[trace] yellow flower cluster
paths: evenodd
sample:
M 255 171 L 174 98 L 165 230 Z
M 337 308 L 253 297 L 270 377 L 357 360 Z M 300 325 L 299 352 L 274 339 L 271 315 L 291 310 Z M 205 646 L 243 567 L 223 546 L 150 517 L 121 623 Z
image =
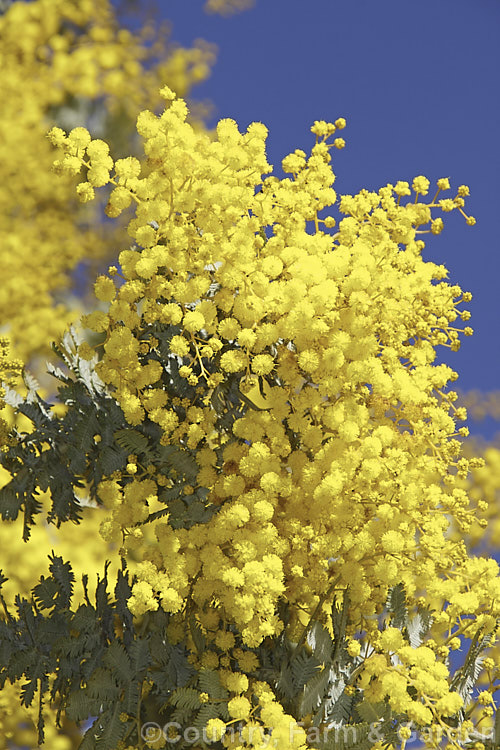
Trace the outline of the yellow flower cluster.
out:
M 456 692 L 450 691 L 449 672 L 445 664 L 436 658 L 436 654 L 427 646 L 412 648 L 404 643 L 400 629 L 389 627 L 379 637 L 379 646 L 388 654 L 395 654 L 399 661 L 397 668 L 387 663 L 387 656 L 381 653 L 370 656 L 365 663 L 365 667 L 361 681 L 365 689 L 364 696 L 375 703 L 387 697 L 392 708 L 397 712 L 405 713 L 409 720 L 420 726 L 428 726 L 434 723 L 440 724 L 441 718 L 454 715 L 463 705 L 462 697 Z M 408 687 L 413 690 L 410 694 Z
M 0 258 L 2 270 L 0 293 L 0 319 L 11 337 L 14 350 L 25 361 L 48 348 L 50 341 L 59 337 L 68 322 L 81 313 L 81 304 L 65 298 L 72 283 L 71 274 L 79 263 L 108 254 L 116 241 L 95 228 L 98 224 L 89 208 L 80 207 L 74 195 L 74 178 L 59 179 L 49 170 L 54 157 L 45 134 L 51 122 L 89 117 L 96 122 L 97 112 L 101 129 L 112 130 L 128 142 L 131 116 L 138 108 L 159 106 L 158 88 L 164 80 L 184 94 L 195 83 L 207 76 L 214 54 L 211 46 L 201 43 L 191 49 L 174 48 L 167 43 L 163 32 L 153 32 L 148 26 L 136 33 L 119 27 L 112 4 L 106 0 L 36 0 L 32 2 L 13 2 L 0 17 L 0 175 Z
M 275 696 L 267 683 L 258 681 L 254 681 L 251 688 L 247 692 L 248 697 L 240 695 L 228 700 L 228 710 L 232 720 L 245 722 L 239 736 L 224 736 L 226 729 L 226 724 L 219 719 L 210 719 L 207 725 L 207 735 L 213 741 L 223 738 L 225 748 L 232 750 L 239 748 L 259 748 L 267 746 L 274 748 L 288 747 L 292 750 L 303 750 L 307 747 L 305 730 L 300 726 L 292 716 L 286 713 L 280 703 L 275 700 Z M 267 731 L 272 727 L 272 732 Z
M 472 457 L 481 457 L 483 465 L 475 468 L 463 482 L 463 486 L 476 510 L 474 522 L 468 530 L 466 539 L 468 548 L 480 550 L 484 554 L 485 546 L 493 552 L 500 546 L 500 518 L 499 514 L 500 492 L 500 449 L 497 441 L 487 445 L 472 439 L 465 442 L 465 455 Z
M 9 340 L 5 337 L 0 337 L 0 414 L 5 405 L 4 397 L 5 395 L 5 385 L 15 386 L 17 377 L 21 374 L 22 364 L 19 360 L 12 360 L 9 355 Z M 9 427 L 5 419 L 0 416 L 0 450 L 6 449 L 9 441 L 8 435 Z
M 436 195 L 424 204 L 431 183 L 424 177 L 339 199 L 340 223 L 326 211 L 336 202 L 330 150 L 345 146 L 337 134 L 346 121 L 313 123 L 316 141 L 309 156 L 299 148 L 282 161 L 289 178 L 274 177 L 265 155 L 266 127 L 254 122 L 242 135 L 233 119 L 220 121 L 213 141 L 187 124 L 187 105 L 165 86 L 161 92 L 168 105 L 161 115 L 143 110 L 136 121 L 147 158 L 147 170 L 131 157 L 113 162 L 107 144 L 79 128 L 68 134 L 53 128 L 49 138 L 60 148 L 59 170 L 85 173 L 77 191 L 83 201 L 93 198 L 95 188 L 112 184 L 106 212 L 114 218 L 132 203 L 136 212 L 127 229 L 135 245 L 119 254 L 119 266 L 97 280 L 95 294 L 107 307 L 85 317 L 85 325 L 106 336 L 97 373 L 108 384 L 132 426 L 148 419 L 162 428 L 162 444 L 182 445 L 196 452 L 199 487 L 208 489 L 207 505 L 219 508 L 209 521 L 178 530 L 164 520 L 155 524 L 156 544 L 144 546 L 130 605 L 137 616 L 161 606 L 173 615 L 170 636 L 181 636 L 186 611 L 195 612 L 210 644 L 200 663 L 209 668 L 224 667 L 232 638 L 219 632 L 224 622 L 236 627 L 247 647 L 254 647 L 285 627 L 277 614 L 277 602 L 284 597 L 292 608 L 291 638 L 315 612 L 330 627 L 331 591 L 349 589 L 352 632 L 363 629 L 376 644 L 380 634 L 375 616 L 384 606 L 388 587 L 403 582 L 410 602 L 424 601 L 436 607 L 436 640 L 460 633 L 471 639 L 480 628 L 489 629 L 500 612 L 498 568 L 493 561 L 469 559 L 463 542 L 448 535 L 451 520 L 465 533 L 475 520 L 462 481 L 480 462 L 460 454 L 465 411 L 456 407 L 457 394 L 448 387 L 458 376 L 448 365 L 435 363 L 437 346 L 457 351 L 469 312 L 462 307 L 472 296 L 446 281 L 446 268 L 423 260 L 424 234 L 439 234 L 443 220 L 434 213 L 456 209 L 474 224 L 464 211 L 465 185 L 453 199 L 439 199 L 449 180 L 438 180 Z M 449 715 L 459 708 L 447 680 L 447 669 L 430 648 L 402 650 L 382 638 L 378 657 L 367 660 L 365 681 L 377 700 L 389 695 L 423 725 Z M 170 477 L 158 475 L 152 466 L 124 486 L 119 472 L 101 484 L 99 492 L 110 513 L 103 530 L 107 539 L 125 535 L 124 549 L 138 550 L 129 531 L 143 520 Z M 236 378 L 241 392 L 254 405 L 227 430 L 218 430 L 214 397 L 229 378 Z M 165 362 L 157 335 L 162 328 L 175 327 L 167 345 L 191 389 L 187 398 L 169 398 L 164 384 Z M 248 718 L 241 695 L 231 710 L 234 718 Z M 391 650 L 400 654 L 404 669 L 394 669 L 387 658 Z

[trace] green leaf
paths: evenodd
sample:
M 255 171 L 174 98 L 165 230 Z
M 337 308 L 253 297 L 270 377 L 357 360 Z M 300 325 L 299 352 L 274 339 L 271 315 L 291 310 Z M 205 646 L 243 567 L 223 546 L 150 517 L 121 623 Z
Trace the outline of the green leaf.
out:
M 77 688 L 69 694 L 66 707 L 66 713 L 69 719 L 76 721 L 83 721 L 88 719 L 90 715 L 95 715 L 99 712 L 100 702 L 93 699 L 84 691 L 79 688 Z
M 174 690 L 170 700 L 177 708 L 181 708 L 193 710 L 198 709 L 201 705 L 199 697 L 199 692 L 194 688 L 188 687 L 185 687 Z
M 354 701 L 354 697 L 345 693 L 346 682 L 344 676 L 333 673 L 335 676 L 331 683 L 328 693 L 324 701 L 324 713 L 326 722 L 347 723 L 351 717 Z
M 132 667 L 136 680 L 143 680 L 146 672 L 151 663 L 149 636 L 140 638 L 136 638 L 130 646 L 129 651 Z
M 70 606 L 70 601 L 73 595 L 73 586 L 75 579 L 70 563 L 63 561 L 62 557 L 56 556 L 53 552 L 49 559 L 51 563 L 48 568 L 57 584 L 59 592 L 58 601 L 59 606 L 66 608 Z
M 115 431 L 114 435 L 117 445 L 129 454 L 139 454 L 148 452 L 149 442 L 146 436 L 137 430 L 130 428 L 126 428 Z
M 89 697 L 97 701 L 106 702 L 107 705 L 118 698 L 120 694 L 120 688 L 118 684 L 117 679 L 109 670 L 103 667 L 98 667 L 93 673 L 87 685 L 86 690 Z
M 221 685 L 218 673 L 214 670 L 202 669 L 199 671 L 198 682 L 200 692 L 206 692 L 212 700 L 226 700 L 228 697 L 228 693 Z
M 134 678 L 134 673 L 131 667 L 130 659 L 123 644 L 118 641 L 113 641 L 106 651 L 103 658 L 103 665 L 109 669 L 116 678 L 119 684 L 124 685 Z
M 49 609 L 55 606 L 58 589 L 57 582 L 52 578 L 46 578 L 41 575 L 41 581 L 33 589 L 33 596 L 38 606 L 42 609 Z
M 22 503 L 22 499 L 14 489 L 13 483 L 9 483 L 0 489 L 0 510 L 3 520 L 8 521 L 13 521 L 17 519 Z
M 197 621 L 194 616 L 189 616 L 189 626 L 191 635 L 193 639 L 194 644 L 199 654 L 202 654 L 205 650 L 206 640 L 204 635 L 202 632 L 200 624 Z
M 21 689 L 21 701 L 22 705 L 29 707 L 33 701 L 38 685 L 38 678 L 33 678 L 23 685 Z
M 117 581 L 114 592 L 116 603 L 116 610 L 122 622 L 123 633 L 123 637 L 125 645 L 129 645 L 132 641 L 133 625 L 133 617 L 127 605 L 128 600 L 131 595 L 131 588 L 127 577 L 120 569 L 117 574 Z
M 303 649 L 290 661 L 291 670 L 293 678 L 294 694 L 301 690 L 308 681 L 318 674 L 322 663 L 318 659 L 315 654 L 309 654 Z
M 209 703 L 202 706 L 199 710 L 193 723 L 193 726 L 201 732 L 206 726 L 209 720 L 221 717 L 225 712 L 227 715 L 227 710 L 224 712 L 223 706 Z
M 96 746 L 96 739 L 95 735 L 94 724 L 92 724 L 87 730 L 84 735 L 83 739 L 79 746 L 78 750 L 95 750 Z
M 456 672 L 451 682 L 450 691 L 458 692 L 466 705 L 475 687 L 482 669 L 483 662 L 486 657 L 485 650 L 491 646 L 498 626 L 498 621 L 494 631 L 481 637 L 481 628 L 478 629 L 473 638 L 463 664 Z
M 388 708 L 387 704 L 384 702 L 373 703 L 367 700 L 363 700 L 356 705 L 356 711 L 361 719 L 366 722 L 376 722 L 383 718 L 387 714 Z
M 289 700 L 294 699 L 297 693 L 297 687 L 292 672 L 293 661 L 292 666 L 287 661 L 283 665 L 275 682 L 275 687 L 277 694 Z M 299 689 L 302 689 L 305 682 L 311 675 L 305 675 L 306 679 L 300 685 Z M 299 671 L 299 675 L 302 676 L 302 671 Z
M 103 474 L 109 476 L 114 472 L 123 469 L 126 464 L 126 454 L 122 451 L 118 452 L 117 450 L 109 446 L 105 446 L 99 456 L 99 464 Z
M 392 625 L 397 628 L 402 629 L 407 624 L 408 616 L 408 612 L 406 604 L 406 594 L 403 584 L 399 583 L 389 589 L 388 599 L 387 597 L 386 607 L 388 611 L 392 616 Z
M 304 687 L 302 696 L 299 703 L 299 712 L 302 717 L 316 710 L 322 701 L 330 679 L 330 669 L 326 668 L 310 679 Z
M 118 744 L 125 734 L 126 728 L 126 724 L 120 720 L 120 715 L 122 711 L 122 706 L 120 702 L 116 702 L 110 709 L 104 711 L 94 725 L 94 729 L 96 736 L 96 750 L 115 750 Z
M 428 610 L 418 611 L 413 617 L 407 617 L 406 629 L 409 641 L 412 648 L 417 648 L 422 644 L 423 640 L 430 630 L 433 620 L 432 616 Z
M 334 646 L 331 636 L 323 625 L 315 621 L 309 630 L 307 636 L 307 642 L 313 650 L 314 655 L 319 662 L 320 663 L 328 663 L 331 658 Z

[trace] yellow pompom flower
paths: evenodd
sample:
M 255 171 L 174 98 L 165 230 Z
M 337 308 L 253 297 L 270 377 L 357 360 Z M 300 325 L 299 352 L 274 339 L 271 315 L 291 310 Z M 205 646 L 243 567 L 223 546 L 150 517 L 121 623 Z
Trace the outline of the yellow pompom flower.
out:
M 359 656 L 359 655 L 361 651 L 361 646 L 360 642 L 355 640 L 350 640 L 347 646 L 347 651 L 350 656 L 355 657 Z
M 199 330 L 205 326 L 205 320 L 201 312 L 195 310 L 193 311 L 189 311 L 184 314 L 183 322 L 183 326 L 186 330 L 190 332 L 194 332 Z
M 247 357 L 242 351 L 235 350 L 231 351 L 228 351 L 222 354 L 220 361 L 220 365 L 222 369 L 229 373 L 238 372 L 244 369 L 247 364 Z
M 271 356 L 266 354 L 257 355 L 252 358 L 251 363 L 252 370 L 255 374 L 260 375 L 265 375 L 270 373 L 274 368 L 275 364 L 274 360 Z
M 115 286 L 113 282 L 110 278 L 103 276 L 99 276 L 94 285 L 94 289 L 96 297 L 102 301 L 109 302 L 114 299 L 115 294 L 116 290 Z
M 170 350 L 172 353 L 182 357 L 187 355 L 190 350 L 190 346 L 188 341 L 184 337 L 179 335 L 172 336 L 169 346 Z
M 429 190 L 430 182 L 425 176 L 419 176 L 414 178 L 412 185 L 412 188 L 415 193 L 422 195 L 427 195 Z
M 231 717 L 235 719 L 244 720 L 248 718 L 250 714 L 251 709 L 251 705 L 247 698 L 241 696 L 233 698 L 229 701 L 228 706 L 228 711 Z
M 89 182 L 82 182 L 77 186 L 76 191 L 79 198 L 81 202 L 87 202 L 92 201 L 95 197 L 95 193 L 93 185 Z
M 225 732 L 226 728 L 226 724 L 220 719 L 209 719 L 205 729 L 207 738 L 207 740 L 213 742 L 221 740 Z

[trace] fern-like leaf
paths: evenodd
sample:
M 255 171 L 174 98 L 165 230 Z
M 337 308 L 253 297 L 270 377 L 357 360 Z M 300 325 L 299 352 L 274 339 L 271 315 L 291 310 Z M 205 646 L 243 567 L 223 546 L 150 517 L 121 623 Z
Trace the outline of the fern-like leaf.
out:
M 330 635 L 324 626 L 317 622 L 314 622 L 312 626 L 308 631 L 306 640 L 312 649 L 315 657 L 320 663 L 328 663 L 331 658 L 334 646 L 332 639 Z
M 96 738 L 96 750 L 115 750 L 126 731 L 126 724 L 120 720 L 120 715 L 122 711 L 121 703 L 117 702 L 109 709 L 104 711 L 95 724 L 94 727 Z
M 428 610 L 422 610 L 412 617 L 407 619 L 406 626 L 406 630 L 410 644 L 414 648 L 419 647 L 422 643 L 424 638 L 428 634 L 433 621 L 432 616 Z
M 406 593 L 403 584 L 400 583 L 390 588 L 386 604 L 387 611 L 392 615 L 392 626 L 402 629 L 407 624 L 408 616 L 408 612 L 406 602 Z
M 301 717 L 313 712 L 318 708 L 324 697 L 330 678 L 330 669 L 325 668 L 310 679 L 304 687 L 302 696 L 299 703 L 299 712 Z
M 148 452 L 149 441 L 148 441 L 147 437 L 137 430 L 129 428 L 126 428 L 115 431 L 114 435 L 117 445 L 129 454 L 139 454 Z
M 481 636 L 481 628 L 478 629 L 472 640 L 463 664 L 456 672 L 451 683 L 450 689 L 457 692 L 466 704 L 475 688 L 482 668 L 483 661 L 486 657 L 486 649 L 491 646 L 494 635 L 498 627 L 498 622 L 495 631 Z
M 130 658 L 123 644 L 117 641 L 111 643 L 103 657 L 103 665 L 111 671 L 119 684 L 124 685 L 128 683 L 135 676 L 131 667 Z
M 188 687 L 184 687 L 174 690 L 170 699 L 173 704 L 178 708 L 193 710 L 200 708 L 201 704 L 199 697 L 199 692 L 194 688 Z
M 201 669 L 199 673 L 198 684 L 201 692 L 206 692 L 212 700 L 224 700 L 228 698 L 228 693 L 221 685 L 218 673 L 213 670 Z
M 319 661 L 315 654 L 307 654 L 306 650 L 301 650 L 291 661 L 290 665 L 293 678 L 293 686 L 295 694 L 299 691 L 303 689 L 304 685 L 316 675 L 323 662 Z

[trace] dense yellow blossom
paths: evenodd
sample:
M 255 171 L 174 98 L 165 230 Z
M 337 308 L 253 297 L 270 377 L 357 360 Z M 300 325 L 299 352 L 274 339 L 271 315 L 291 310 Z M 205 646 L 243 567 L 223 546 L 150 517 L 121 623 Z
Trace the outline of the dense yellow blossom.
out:
M 12 386 L 17 385 L 16 380 L 21 373 L 22 367 L 22 363 L 18 360 L 13 360 L 9 355 L 9 340 L 5 337 L 0 337 L 0 411 L 5 405 L 4 397 L 5 395 L 5 385 Z M 6 420 L 0 416 L 0 451 L 7 445 L 9 440 L 8 435 L 9 428 Z
M 66 158 L 67 177 L 58 177 L 49 170 L 53 157 L 46 135 L 47 128 L 55 121 L 68 122 L 75 118 L 90 119 L 104 131 L 113 131 L 116 137 L 129 141 L 131 116 L 138 108 L 159 106 L 158 87 L 166 81 L 184 96 L 195 83 L 207 76 L 214 54 L 210 46 L 202 42 L 189 50 L 168 44 L 164 32 L 153 31 L 149 25 L 135 33 L 119 27 L 112 4 L 106 0 L 36 0 L 32 2 L 13 2 L 0 17 L 0 158 L 1 172 L 0 205 L 0 256 L 2 271 L 0 294 L 0 319 L 3 330 L 10 334 L 15 352 L 25 360 L 46 351 L 51 341 L 59 337 L 67 323 L 81 313 L 81 302 L 66 297 L 72 285 L 72 274 L 80 263 L 108 255 L 119 235 L 109 237 L 99 226 L 95 210 L 80 205 L 74 194 L 74 174 L 80 170 L 74 154 Z M 107 173 L 101 169 L 90 172 L 88 187 L 78 186 L 80 200 L 91 200 L 94 186 L 101 184 Z M 76 128 L 73 137 L 75 154 L 86 146 L 81 128 Z
M 54 153 L 45 135 L 50 124 L 90 119 L 105 132 L 112 132 L 116 142 L 123 138 L 129 149 L 131 116 L 138 108 L 159 106 L 158 86 L 165 81 L 184 95 L 207 75 L 215 54 L 212 46 L 200 41 L 191 50 L 170 44 L 164 30 L 158 31 L 147 26 L 137 33 L 119 27 L 112 4 L 98 0 L 36 0 L 32 2 L 13 2 L 0 17 L 0 183 L 0 257 L 3 274 L 0 289 L 0 325 L 9 334 L 13 354 L 38 367 L 35 357 L 47 354 L 51 340 L 58 338 L 68 322 L 81 314 L 82 301 L 69 295 L 73 275 L 81 264 L 113 253 L 121 229 L 111 237 L 104 232 L 92 207 L 81 206 L 74 193 L 74 177 L 57 175 L 51 170 Z M 97 513 L 95 520 L 86 519 L 86 532 L 78 531 L 78 543 L 66 529 L 55 537 L 53 530 L 36 530 L 29 548 L 15 542 L 20 536 L 18 528 L 2 524 L 0 531 L 4 552 L 2 567 L 11 575 L 3 593 L 13 599 L 14 591 L 26 596 L 47 564 L 47 556 L 53 548 L 67 558 L 76 548 L 75 573 L 88 572 L 93 585 L 96 572 L 101 573 L 109 548 L 97 535 L 103 513 Z M 29 718 L 19 704 L 19 686 L 7 686 L 2 692 L 0 715 L 2 729 L 0 745 L 36 746 L 36 732 L 26 718 L 36 719 L 37 709 L 33 706 Z M 73 724 L 65 723 L 62 735 L 55 725 L 55 710 L 47 725 L 47 745 L 62 750 L 78 746 L 82 736 Z M 0 354 L 0 383 L 20 374 L 20 361 L 8 359 L 3 337 Z M 87 145 L 84 128 L 76 128 L 72 140 L 76 152 Z M 0 418 L 0 447 L 7 442 L 7 422 Z M 91 197 L 89 190 L 79 188 L 79 200 Z M 123 171 L 135 168 L 130 160 L 124 160 Z M 2 469 L 0 486 L 7 480 Z M 11 421 L 10 410 L 4 419 Z M 21 417 L 19 426 L 28 421 Z
M 466 538 L 468 547 L 482 552 L 489 551 L 494 552 L 500 544 L 500 521 L 499 516 L 500 494 L 500 448 L 497 441 L 487 444 L 482 441 L 471 439 L 465 442 L 465 454 L 470 457 L 480 457 L 483 465 L 474 469 L 467 478 L 462 482 L 463 488 L 462 492 L 466 492 L 476 510 L 474 521 L 467 530 Z
M 423 203 L 431 184 L 424 176 L 369 192 L 342 196 L 338 204 L 341 220 L 326 214 L 337 201 L 330 151 L 345 144 L 336 134 L 346 123 L 316 121 L 311 129 L 316 139 L 309 156 L 299 149 L 282 161 L 291 178 L 277 179 L 265 157 L 266 126 L 253 122 L 243 134 L 232 119 L 220 120 L 213 140 L 187 123 L 187 105 L 166 86 L 160 91 L 167 103 L 164 113 L 141 112 L 136 122 L 147 159 L 147 170 L 132 162 L 114 162 L 105 143 L 79 131 L 82 147 L 74 151 L 74 134 L 52 129 L 49 139 L 60 148 L 59 169 L 72 173 L 80 166 L 95 175 L 93 187 L 112 185 L 106 212 L 116 218 L 129 202 L 136 210 L 127 230 L 135 245 L 119 254 L 121 284 L 103 276 L 96 283 L 96 294 L 107 306 L 84 320 L 92 330 L 106 334 L 98 369 L 133 426 L 148 418 L 162 427 L 162 445 L 183 445 L 197 453 L 199 487 L 208 490 L 207 506 L 218 508 L 208 522 L 174 529 L 166 519 L 154 524 L 157 543 L 143 548 L 131 605 L 137 616 L 161 606 L 172 615 L 172 629 L 181 629 L 187 604 L 197 612 L 211 646 L 199 659 L 205 667 L 225 666 L 231 638 L 216 629 L 220 622 L 232 624 L 250 649 L 281 632 L 285 625 L 276 612 L 279 600 L 286 599 L 293 613 L 287 635 L 297 638 L 311 616 L 331 627 L 328 595 L 348 591 L 352 632 L 365 630 L 374 650 L 359 679 L 369 701 L 385 700 L 420 726 L 440 725 L 462 707 L 461 697 L 451 689 L 447 655 L 458 634 L 467 639 L 493 630 L 500 614 L 498 565 L 492 560 L 469 557 L 462 541 L 449 532 L 452 525 L 463 533 L 472 528 L 475 510 L 462 486 L 470 470 L 480 469 L 480 460 L 462 455 L 460 424 L 466 416 L 449 384 L 459 377 L 448 365 L 435 363 L 438 346 L 456 351 L 471 329 L 456 326 L 471 295 L 448 281 L 445 267 L 422 260 L 425 234 L 434 235 L 447 210 L 463 211 L 468 188 L 460 186 L 456 198 L 440 200 L 450 181 L 439 179 L 435 196 Z M 107 540 L 123 534 L 144 521 L 150 503 L 158 500 L 163 480 L 146 470 L 123 487 L 119 476 L 101 483 L 100 495 L 110 514 L 103 528 Z M 391 627 L 380 635 L 376 617 L 385 604 L 388 588 L 403 583 L 410 604 L 427 604 L 435 613 L 432 642 L 416 648 L 405 645 Z M 169 352 L 180 359 L 179 375 L 193 388 L 185 399 L 166 399 L 158 331 L 163 324 L 177 326 L 168 341 Z M 225 431 L 217 429 L 217 389 L 232 376 L 253 405 Z M 235 720 L 249 720 L 251 703 L 241 693 L 247 683 L 236 678 L 228 710 Z M 278 737 L 280 705 L 262 707 L 260 718 Z M 267 385 L 258 402 L 250 400 L 258 383 Z M 350 654 L 360 653 L 353 640 Z
M 13 2 L 0 17 L 0 161 L 1 165 L 0 212 L 0 256 L 3 276 L 0 291 L 0 322 L 3 330 L 9 333 L 14 353 L 27 361 L 47 352 L 51 340 L 58 338 L 68 321 L 81 313 L 81 301 L 67 297 L 78 263 L 109 254 L 117 239 L 106 236 L 98 226 L 94 212 L 80 206 L 74 195 L 74 179 L 55 175 L 50 169 L 53 157 L 45 132 L 53 120 L 65 122 L 75 118 L 90 118 L 101 127 L 130 141 L 130 115 L 139 107 L 158 105 L 158 85 L 165 80 L 182 94 L 188 93 L 193 84 L 206 77 L 214 57 L 213 47 L 200 41 L 190 50 L 169 44 L 163 30 L 159 33 L 147 27 L 136 34 L 119 27 L 111 2 L 37 0 L 29 3 Z M 41 560 L 43 565 L 55 541 L 44 532 L 28 556 L 13 544 L 14 530 L 5 526 L 5 546 L 13 549 L 11 584 L 24 594 L 39 576 Z M 4 694 L 10 720 L 1 737 L 7 742 L 11 731 L 25 720 L 16 696 Z M 3 338 L 0 356 L 0 382 L 20 373 L 20 363 L 7 359 Z M 93 545 L 86 545 L 86 570 L 102 572 L 106 546 L 96 555 Z M 18 731 L 13 735 L 18 745 L 34 746 L 36 735 L 28 728 L 31 739 L 24 741 Z M 76 149 L 86 146 L 82 129 L 75 128 L 73 142 Z M 0 422 L 0 445 L 5 448 L 7 425 L 3 418 Z M 56 726 L 48 735 L 47 742 L 57 747 Z M 78 732 L 69 743 L 61 736 L 61 749 L 79 741 Z M 24 562 L 21 567 L 15 558 L 22 553 Z M 40 556 L 32 555 L 35 546 Z M 75 546 L 68 539 L 68 549 Z M 1 483 L 6 481 L 2 470 Z

